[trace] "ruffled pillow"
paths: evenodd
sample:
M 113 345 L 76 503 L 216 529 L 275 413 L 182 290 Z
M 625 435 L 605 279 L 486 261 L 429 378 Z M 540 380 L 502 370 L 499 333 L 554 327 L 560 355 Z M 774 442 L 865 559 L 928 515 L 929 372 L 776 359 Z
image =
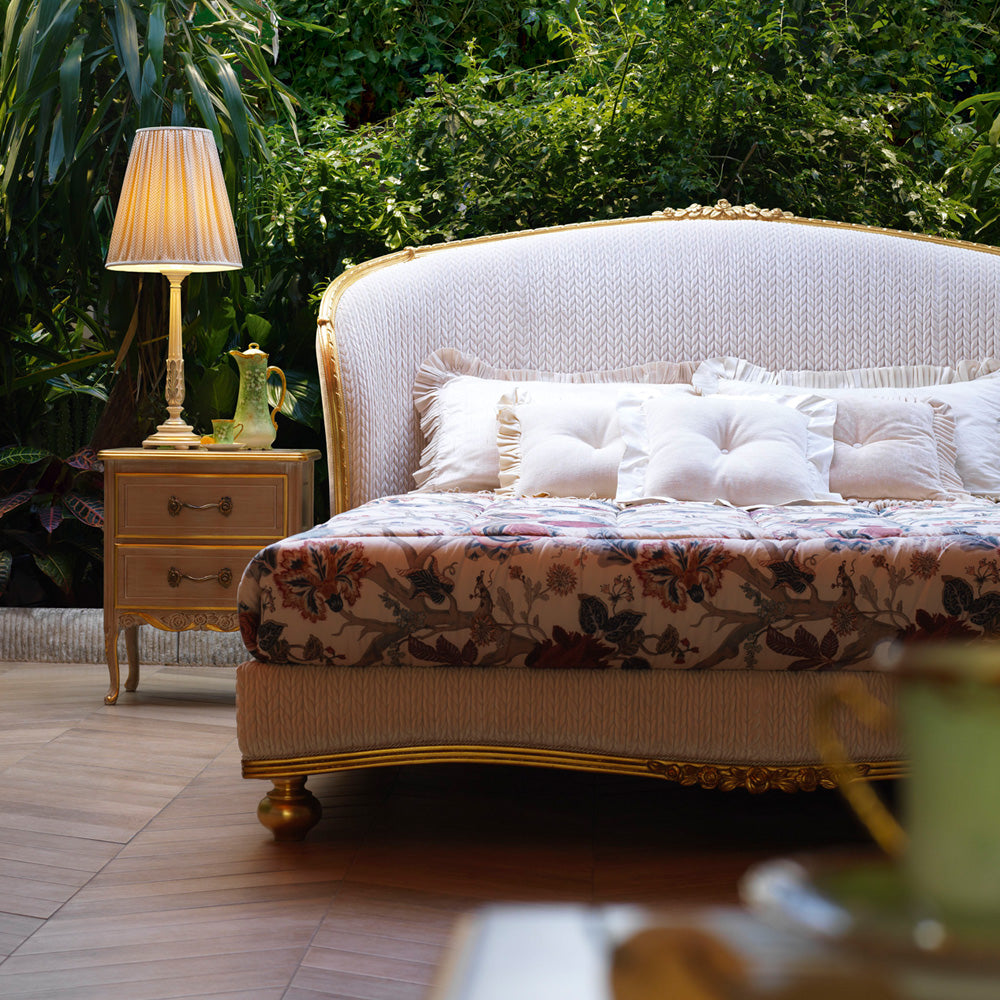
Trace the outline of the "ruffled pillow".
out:
M 851 499 L 870 500 L 882 499 L 947 500 L 970 497 L 956 471 L 955 422 L 946 404 L 875 395 L 865 390 L 834 390 L 819 393 L 836 401 L 837 414 L 833 432 L 834 449 L 829 476 L 829 489 Z M 717 385 L 719 394 L 743 396 L 750 393 L 767 398 L 782 398 L 788 393 L 770 386 L 753 386 L 729 380 L 720 380 Z
M 865 397 L 895 398 L 946 404 L 954 421 L 955 468 L 964 491 L 975 494 L 994 495 L 1000 493 L 1000 449 L 997 442 L 1000 425 L 1000 360 L 963 361 L 953 366 L 920 365 L 854 369 L 839 371 L 771 371 L 741 359 L 727 357 L 711 359 L 700 364 L 693 380 L 698 390 L 706 394 L 721 391 L 744 392 L 750 387 L 799 391 L 808 388 L 839 400 Z
M 540 401 L 545 393 L 565 384 L 660 384 L 689 383 L 696 367 L 694 363 L 656 362 L 614 370 L 577 373 L 560 373 L 523 369 L 494 367 L 453 349 L 438 350 L 421 366 L 414 384 L 413 396 L 424 441 L 419 467 L 413 475 L 416 489 L 422 491 L 467 491 L 494 490 L 498 488 L 500 459 L 497 440 L 497 412 L 501 397 L 520 388 L 532 391 L 532 399 Z

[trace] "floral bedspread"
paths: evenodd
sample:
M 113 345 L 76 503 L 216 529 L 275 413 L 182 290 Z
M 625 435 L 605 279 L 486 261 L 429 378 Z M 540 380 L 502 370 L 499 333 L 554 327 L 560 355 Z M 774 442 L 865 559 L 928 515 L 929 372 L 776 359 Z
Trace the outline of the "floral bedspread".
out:
M 734 669 L 841 670 L 870 666 L 871 651 L 883 641 L 1000 636 L 1000 506 L 985 501 L 774 507 L 751 511 L 704 503 L 656 503 L 624 508 L 603 500 L 499 499 L 492 494 L 414 494 L 381 498 L 262 550 L 248 566 L 239 589 L 240 625 L 247 648 L 260 660 L 302 664 L 491 666 L 610 669 Z

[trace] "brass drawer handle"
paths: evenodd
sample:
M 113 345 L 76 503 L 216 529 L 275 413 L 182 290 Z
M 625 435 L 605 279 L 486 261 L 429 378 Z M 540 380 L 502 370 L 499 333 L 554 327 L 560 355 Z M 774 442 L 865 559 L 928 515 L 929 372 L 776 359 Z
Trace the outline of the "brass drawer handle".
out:
M 179 587 L 182 580 L 188 580 L 194 582 L 199 582 L 216 581 L 223 587 L 228 588 L 231 584 L 233 575 L 230 568 L 225 567 L 216 574 L 210 574 L 205 576 L 197 577 L 182 573 L 173 566 L 168 570 L 167 577 L 167 582 L 172 587 Z
M 217 509 L 222 515 L 227 516 L 231 514 L 233 509 L 233 502 L 231 497 L 227 496 L 223 496 L 218 502 L 199 505 L 195 505 L 181 501 L 177 496 L 169 496 L 167 504 L 168 513 L 172 516 L 178 516 L 184 508 L 194 510 Z

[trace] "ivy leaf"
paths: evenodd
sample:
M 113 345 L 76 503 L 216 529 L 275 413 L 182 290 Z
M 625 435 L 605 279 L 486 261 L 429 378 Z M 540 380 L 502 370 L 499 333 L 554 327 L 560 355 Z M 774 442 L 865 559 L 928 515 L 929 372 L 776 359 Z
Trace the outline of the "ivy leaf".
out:
M 612 642 L 621 642 L 629 633 L 633 632 L 645 614 L 629 610 L 622 610 L 609 619 L 604 628 L 605 635 Z
M 1000 592 L 989 592 L 976 599 L 969 607 L 969 617 L 972 622 L 991 634 L 995 634 L 1000 628 Z
M 772 626 L 767 629 L 766 638 L 766 643 L 769 648 L 782 655 L 791 656 L 797 655 L 799 651 L 795 641 Z
M 946 611 L 953 616 L 959 616 L 968 610 L 974 599 L 974 593 L 971 586 L 965 580 L 949 576 L 944 578 L 944 583 L 942 595 L 942 603 Z
M 822 656 L 827 660 L 833 660 L 836 656 L 839 650 L 839 639 L 832 629 L 829 629 L 820 641 L 819 650 Z
M 581 595 L 580 599 L 579 620 L 582 631 L 586 634 L 593 635 L 598 631 L 602 631 L 607 627 L 609 617 L 607 608 L 603 601 L 593 596 Z
M 512 599 L 508 591 L 503 586 L 498 586 L 497 591 L 497 600 L 507 620 L 514 621 L 514 608 Z

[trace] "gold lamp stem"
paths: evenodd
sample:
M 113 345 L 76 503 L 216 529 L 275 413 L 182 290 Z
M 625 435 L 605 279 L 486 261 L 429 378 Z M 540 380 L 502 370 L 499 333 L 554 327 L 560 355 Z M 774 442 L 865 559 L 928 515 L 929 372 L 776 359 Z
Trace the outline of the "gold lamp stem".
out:
M 146 448 L 169 447 L 186 449 L 199 446 L 200 439 L 191 426 L 185 423 L 180 416 L 185 393 L 185 387 L 182 342 L 181 285 L 188 272 L 164 272 L 170 284 L 168 346 L 165 395 L 169 417 L 166 422 L 158 426 L 157 431 L 142 442 Z

